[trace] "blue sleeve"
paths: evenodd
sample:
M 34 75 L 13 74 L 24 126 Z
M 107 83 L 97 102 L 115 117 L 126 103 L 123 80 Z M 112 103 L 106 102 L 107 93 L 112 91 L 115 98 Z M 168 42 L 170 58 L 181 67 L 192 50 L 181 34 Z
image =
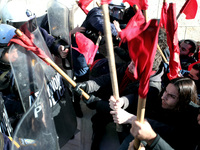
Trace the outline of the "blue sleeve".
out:
M 86 28 L 87 29 L 89 29 L 91 27 L 103 33 L 104 33 L 104 26 L 103 13 L 101 9 L 100 8 L 96 8 L 96 7 L 92 9 L 88 14 L 85 21 L 83 22 L 82 26 Z M 111 27 L 111 31 L 113 36 L 116 36 L 117 34 L 117 32 L 113 23 L 110 23 Z
M 59 55 L 58 50 L 59 45 L 54 43 L 55 42 L 55 38 L 53 36 L 49 35 L 47 31 L 41 27 L 39 27 L 41 33 L 47 45 L 47 46 L 52 54 L 56 55 L 57 57 Z
M 180 72 L 184 77 L 188 77 L 189 73 L 189 71 L 187 70 L 180 70 Z

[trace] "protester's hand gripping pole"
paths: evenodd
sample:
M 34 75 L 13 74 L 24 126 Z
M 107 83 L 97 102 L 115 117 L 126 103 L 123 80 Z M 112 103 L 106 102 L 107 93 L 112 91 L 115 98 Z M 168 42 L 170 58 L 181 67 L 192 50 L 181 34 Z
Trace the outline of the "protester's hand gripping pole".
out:
M 118 85 L 116 69 L 114 53 L 113 46 L 111 30 L 110 23 L 109 12 L 108 8 L 108 4 L 103 4 L 102 7 L 104 18 L 104 33 L 106 40 L 106 46 L 108 54 L 109 65 L 110 73 L 112 84 L 113 95 L 117 101 L 118 99 L 119 101 L 119 94 Z M 116 124 L 116 131 L 121 132 L 122 132 L 122 126 L 118 124 Z
M 51 65 L 59 74 L 60 72 L 60 75 L 64 77 L 73 87 L 76 87 L 76 82 L 73 81 L 63 70 L 59 67 L 49 58 L 45 58 L 44 61 L 45 61 Z M 82 93 L 82 94 L 87 101 L 90 97 L 86 92 L 81 89 Z M 18 29 L 16 29 L 15 34 L 16 32 L 17 36 L 20 36 L 18 37 L 22 36 L 22 32 Z
M 140 95 L 138 99 L 137 114 L 137 120 L 142 123 L 144 122 L 145 110 L 146 102 L 146 98 L 141 98 Z M 140 150 L 141 147 L 140 140 L 136 138 L 134 140 L 134 144 L 133 144 L 134 146 L 134 150 Z

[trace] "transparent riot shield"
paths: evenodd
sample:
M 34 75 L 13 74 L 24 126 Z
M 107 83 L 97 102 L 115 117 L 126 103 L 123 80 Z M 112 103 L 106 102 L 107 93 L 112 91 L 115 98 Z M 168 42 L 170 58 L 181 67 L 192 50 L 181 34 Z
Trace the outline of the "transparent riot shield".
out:
M 37 91 L 32 98 L 34 99 L 34 101 L 31 106 L 23 116 L 19 122 L 15 131 L 13 138 L 13 140 L 19 143 L 21 149 L 24 149 L 29 148 L 27 149 L 41 150 L 45 149 L 52 150 L 57 150 L 61 149 L 59 147 L 57 134 L 55 128 L 54 122 L 52 118 L 52 112 L 49 104 L 46 83 L 42 67 L 39 63 L 37 63 L 33 66 L 34 76 L 34 85 L 35 91 L 37 88 Z M 12 149 L 13 150 L 18 149 L 14 143 L 14 141 L 11 150 Z
M 61 148 L 74 134 L 76 130 L 77 124 L 76 117 L 69 92 L 69 90 L 64 81 L 61 75 L 55 71 L 52 67 L 48 65 L 31 51 L 27 51 L 24 47 L 16 44 L 12 44 L 11 48 L 9 50 L 11 67 L 14 75 L 15 81 L 25 112 L 29 111 L 35 101 L 35 97 L 39 91 L 36 79 L 35 68 L 33 67 L 39 63 L 44 73 L 45 78 L 47 82 L 46 83 L 46 88 L 45 88 L 47 95 L 46 99 L 48 99 L 49 103 L 50 109 L 52 113 L 56 129 L 59 139 L 59 144 Z M 31 34 L 31 37 L 33 37 L 34 44 L 41 49 L 52 59 L 51 55 L 48 48 L 45 43 L 35 20 L 35 18 L 26 23 L 21 27 L 21 31 L 24 31 L 25 34 Z M 12 53 L 15 55 L 13 57 Z
M 69 28 L 70 28 L 69 20 L 70 12 L 69 8 L 62 3 L 61 3 L 57 0 L 51 0 L 48 4 L 47 10 L 48 22 L 49 22 L 50 34 L 56 37 L 60 37 L 63 40 L 69 44 L 70 44 Z
M 71 25 L 73 25 L 73 21 L 71 17 L 73 16 L 73 6 L 72 2 L 68 1 L 60 0 L 50 0 L 47 7 L 47 12 L 48 22 L 49 26 L 50 34 L 58 39 L 62 39 L 64 42 L 64 43 L 68 45 L 69 51 L 67 58 L 61 59 L 63 60 L 56 59 L 56 63 L 60 64 L 59 63 L 60 60 L 62 65 L 62 66 L 65 70 L 66 73 L 72 78 L 74 78 L 72 54 L 71 44 L 70 31 Z M 72 98 L 74 97 L 73 88 L 69 83 L 68 86 L 72 94 Z
M 3 97 L 2 99 L 2 95 L 0 92 L 0 132 L 6 134 L 4 135 L 12 136 L 13 134 L 13 129 L 10 122 L 7 112 L 5 107 Z
M 49 26 L 50 34 L 58 39 L 62 39 L 64 42 L 63 46 L 64 45 L 68 45 L 68 48 L 71 49 L 70 31 L 70 20 L 71 12 L 69 2 L 63 3 L 58 0 L 51 0 L 48 4 L 47 8 L 47 12 L 48 22 Z M 72 54 L 71 50 L 70 50 L 68 55 L 66 59 L 62 59 L 62 63 L 63 67 L 67 70 L 68 74 L 72 74 L 69 76 L 73 77 L 73 75 L 72 71 L 70 72 L 69 70 L 72 70 L 73 66 L 72 61 Z M 66 4 L 68 3 L 68 5 Z

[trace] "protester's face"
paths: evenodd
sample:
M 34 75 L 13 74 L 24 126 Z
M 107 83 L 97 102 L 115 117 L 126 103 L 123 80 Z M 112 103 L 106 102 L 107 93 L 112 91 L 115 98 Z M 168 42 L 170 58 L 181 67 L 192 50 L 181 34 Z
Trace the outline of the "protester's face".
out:
M 17 49 L 15 49 L 13 50 L 12 51 L 8 53 L 6 52 L 4 56 L 3 55 L 3 59 L 5 62 L 9 62 L 10 59 L 10 62 L 13 62 L 17 60 L 18 56 Z
M 179 100 L 179 94 L 177 89 L 173 84 L 169 83 L 167 87 L 166 88 L 166 89 L 161 98 L 162 100 L 162 108 L 167 109 L 174 109 L 176 106 Z
M 199 80 L 199 75 L 198 77 L 199 71 L 197 70 L 192 68 L 190 71 L 189 76 L 190 78 L 196 81 Z
M 130 73 L 134 74 L 134 72 L 135 66 L 133 61 L 130 61 L 132 62 L 128 65 L 129 71 Z
M 190 51 L 190 48 L 193 47 L 189 44 L 183 42 L 185 41 L 181 42 L 180 46 L 179 47 L 180 51 L 180 55 L 186 55 L 184 56 L 189 55 Z

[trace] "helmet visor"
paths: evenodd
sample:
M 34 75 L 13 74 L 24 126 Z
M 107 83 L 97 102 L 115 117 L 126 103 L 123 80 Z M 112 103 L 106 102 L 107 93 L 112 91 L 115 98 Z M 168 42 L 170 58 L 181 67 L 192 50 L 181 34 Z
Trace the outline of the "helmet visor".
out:
M 111 17 L 112 15 L 113 19 L 119 20 L 123 20 L 123 16 L 125 11 L 125 6 L 119 5 L 117 5 L 109 4 L 109 12 Z

